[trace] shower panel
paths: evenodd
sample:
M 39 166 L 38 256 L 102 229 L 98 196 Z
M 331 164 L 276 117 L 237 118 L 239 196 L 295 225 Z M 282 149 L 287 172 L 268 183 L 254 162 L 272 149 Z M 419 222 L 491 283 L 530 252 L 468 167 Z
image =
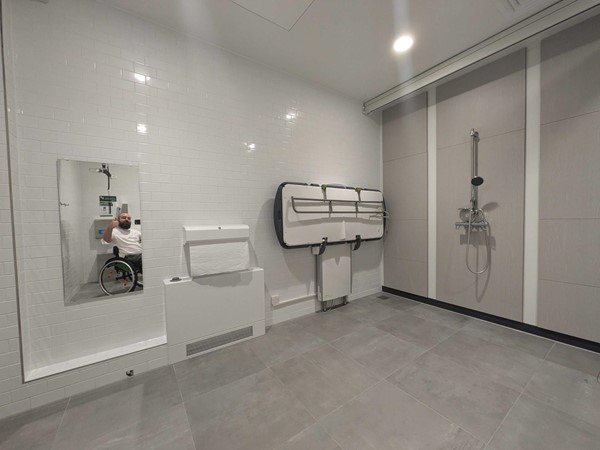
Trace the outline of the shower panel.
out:
M 488 270 L 491 256 L 490 251 L 489 226 L 484 211 L 479 208 L 478 199 L 478 189 L 484 182 L 483 178 L 478 175 L 478 154 L 479 132 L 474 129 L 470 129 L 471 145 L 471 192 L 470 207 L 464 208 L 459 208 L 459 214 L 460 222 L 455 223 L 456 228 L 464 227 L 467 237 L 466 258 L 466 265 L 468 270 L 472 273 L 476 275 L 482 274 Z M 479 237 L 482 232 L 485 242 L 486 252 L 485 265 L 480 271 L 476 265 L 475 270 L 472 269 L 469 260 L 470 249 L 472 238 L 474 234 Z

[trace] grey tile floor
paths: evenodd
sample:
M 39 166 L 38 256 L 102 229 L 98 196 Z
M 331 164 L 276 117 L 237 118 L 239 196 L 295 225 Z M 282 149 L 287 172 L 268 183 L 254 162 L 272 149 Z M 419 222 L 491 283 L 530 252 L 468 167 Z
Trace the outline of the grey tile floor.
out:
M 264 336 L 65 400 L 0 422 L 0 449 L 178 449 L 227 450 L 246 449 L 269 450 L 481 449 L 494 450 L 537 449 L 600 449 L 600 355 L 595 354 L 387 294 L 379 294 L 355 301 L 343 307 L 274 326 Z

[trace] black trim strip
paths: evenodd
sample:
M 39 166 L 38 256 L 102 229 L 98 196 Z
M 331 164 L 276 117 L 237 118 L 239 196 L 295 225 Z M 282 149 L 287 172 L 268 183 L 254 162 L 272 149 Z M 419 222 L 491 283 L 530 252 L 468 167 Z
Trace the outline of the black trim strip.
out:
M 520 322 L 483 312 L 460 306 L 399 290 L 383 286 L 382 291 L 430 305 L 497 324 L 566 344 L 594 352 L 600 353 L 600 343 L 568 335 Z

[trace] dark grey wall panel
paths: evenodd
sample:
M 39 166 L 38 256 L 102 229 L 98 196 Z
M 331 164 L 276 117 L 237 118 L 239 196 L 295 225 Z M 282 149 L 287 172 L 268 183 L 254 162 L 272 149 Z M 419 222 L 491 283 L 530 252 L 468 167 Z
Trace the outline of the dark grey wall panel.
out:
M 427 296 L 427 99 L 425 93 L 384 111 L 382 132 L 383 146 L 383 190 L 386 201 L 386 206 L 390 214 L 384 239 L 384 285 L 423 296 Z

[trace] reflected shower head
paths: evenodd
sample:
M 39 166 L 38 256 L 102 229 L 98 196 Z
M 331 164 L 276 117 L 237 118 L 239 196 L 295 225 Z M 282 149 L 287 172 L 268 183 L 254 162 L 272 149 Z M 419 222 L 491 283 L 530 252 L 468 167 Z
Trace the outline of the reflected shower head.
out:
M 484 180 L 482 177 L 477 176 L 473 178 L 472 177 L 471 184 L 474 186 L 479 186 L 483 184 Z

